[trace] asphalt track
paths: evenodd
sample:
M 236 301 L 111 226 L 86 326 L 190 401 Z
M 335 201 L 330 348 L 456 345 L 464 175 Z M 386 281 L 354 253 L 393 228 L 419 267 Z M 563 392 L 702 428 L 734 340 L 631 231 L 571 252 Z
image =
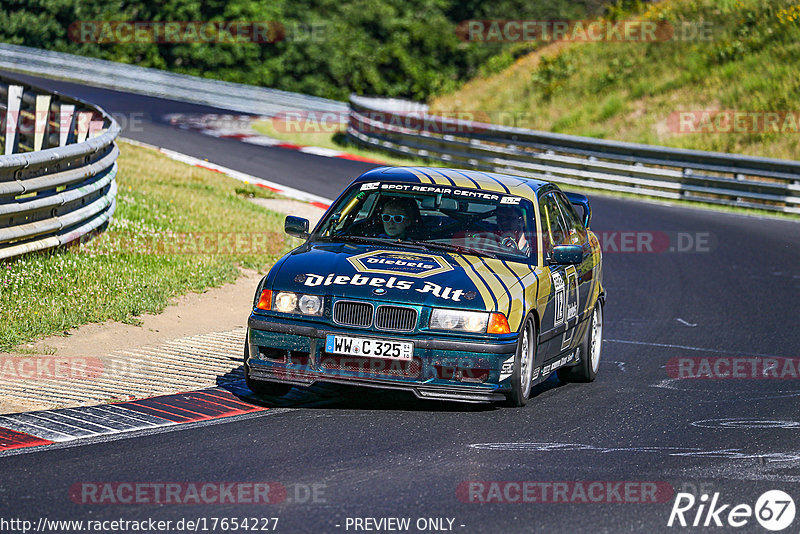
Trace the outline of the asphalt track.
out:
M 418 401 L 410 395 L 344 388 L 319 388 L 306 394 L 313 401 L 284 406 L 262 399 L 272 410 L 212 424 L 185 425 L 177 429 L 0 457 L 0 517 L 84 520 L 279 517 L 277 532 L 356 532 L 352 518 L 411 518 L 409 532 L 437 531 L 417 528 L 418 518 L 450 518 L 455 532 L 667 532 L 672 531 L 767 532 L 752 516 L 744 527 L 667 527 L 675 495 L 655 503 L 583 502 L 571 492 L 570 502 L 476 503 L 478 493 L 458 492 L 469 481 L 527 481 L 531 482 L 616 481 L 664 482 L 676 492 L 719 494 L 718 504 L 754 506 L 763 491 L 782 489 L 800 506 L 800 379 L 672 380 L 665 365 L 674 358 L 799 357 L 800 226 L 796 223 L 596 196 L 592 198 L 594 232 L 650 232 L 676 247 L 701 240 L 700 251 L 605 252 L 604 272 L 607 295 L 605 337 L 600 373 L 595 383 L 563 385 L 554 377 L 535 389 L 535 397 L 524 409 Z M 145 113 L 142 128 L 123 135 L 199 157 L 293 187 L 332 197 L 353 177 L 371 165 L 214 138 L 172 128 L 159 119 L 165 113 L 213 112 L 208 108 L 40 79 L 40 83 L 89 100 L 115 113 Z M 274 504 L 178 505 L 78 504 L 69 498 L 70 485 L 79 482 L 175 482 L 268 481 L 281 483 L 289 490 L 286 501 Z M 620 247 L 620 234 L 605 234 L 608 248 Z M 318 485 L 318 498 L 305 500 L 306 489 Z M 800 533 L 800 517 L 782 532 Z M 692 522 L 698 505 L 685 515 Z M 729 506 L 719 518 L 726 522 Z

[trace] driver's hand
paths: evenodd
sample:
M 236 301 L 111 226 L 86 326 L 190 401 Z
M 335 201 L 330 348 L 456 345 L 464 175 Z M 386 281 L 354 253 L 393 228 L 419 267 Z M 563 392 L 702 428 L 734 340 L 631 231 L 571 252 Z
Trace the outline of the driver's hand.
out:
M 508 248 L 512 248 L 516 250 L 520 250 L 518 245 L 516 241 L 513 237 L 506 237 L 502 240 L 501 244 L 506 247 Z

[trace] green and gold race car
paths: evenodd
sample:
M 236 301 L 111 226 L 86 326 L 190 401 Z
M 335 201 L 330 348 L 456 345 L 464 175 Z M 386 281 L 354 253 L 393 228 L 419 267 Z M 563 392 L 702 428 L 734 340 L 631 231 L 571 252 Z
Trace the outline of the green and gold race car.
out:
M 507 399 L 516 406 L 524 406 L 533 386 L 556 372 L 563 381 L 591 382 L 597 374 L 601 350 L 604 298 L 601 251 L 597 237 L 588 229 L 592 213 L 586 196 L 563 192 L 552 183 L 506 175 L 464 170 L 412 167 L 382 167 L 366 172 L 351 183 L 310 233 L 308 220 L 287 216 L 285 232 L 306 241 L 280 259 L 258 285 L 248 323 L 244 368 L 247 385 L 258 394 L 283 395 L 293 386 L 308 386 L 320 381 L 409 390 L 421 398 L 481 402 Z

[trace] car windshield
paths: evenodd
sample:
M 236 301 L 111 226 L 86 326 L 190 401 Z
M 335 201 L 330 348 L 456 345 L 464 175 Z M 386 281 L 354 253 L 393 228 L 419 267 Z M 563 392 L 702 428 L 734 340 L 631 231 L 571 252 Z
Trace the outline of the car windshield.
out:
M 535 241 L 532 203 L 525 198 L 486 191 L 431 185 L 389 182 L 357 183 L 342 196 L 319 224 L 311 239 L 318 240 L 352 241 L 370 243 L 399 244 L 491 256 L 512 256 L 518 259 L 531 257 L 534 253 Z

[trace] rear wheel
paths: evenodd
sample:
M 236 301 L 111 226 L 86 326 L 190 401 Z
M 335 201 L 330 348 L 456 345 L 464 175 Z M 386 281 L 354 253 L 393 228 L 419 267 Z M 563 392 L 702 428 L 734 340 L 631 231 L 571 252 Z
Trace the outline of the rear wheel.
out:
M 532 384 L 532 374 L 536 349 L 536 327 L 532 317 L 528 317 L 525 322 L 517 343 L 517 349 L 514 361 L 511 379 L 512 390 L 507 396 L 509 403 L 513 406 L 520 407 L 525 405 L 530 395 Z
M 282 396 L 287 394 L 290 390 L 292 386 L 288 384 L 257 380 L 250 377 L 250 369 L 247 360 L 247 343 L 245 343 L 244 352 L 244 362 L 243 367 L 246 384 L 250 390 L 257 394 L 273 396 Z
M 595 380 L 599 367 L 601 351 L 603 328 L 603 306 L 602 301 L 598 299 L 595 305 L 590 324 L 585 337 L 580 346 L 581 354 L 581 362 L 575 366 L 562 368 L 557 370 L 558 378 L 565 382 L 590 382 Z

